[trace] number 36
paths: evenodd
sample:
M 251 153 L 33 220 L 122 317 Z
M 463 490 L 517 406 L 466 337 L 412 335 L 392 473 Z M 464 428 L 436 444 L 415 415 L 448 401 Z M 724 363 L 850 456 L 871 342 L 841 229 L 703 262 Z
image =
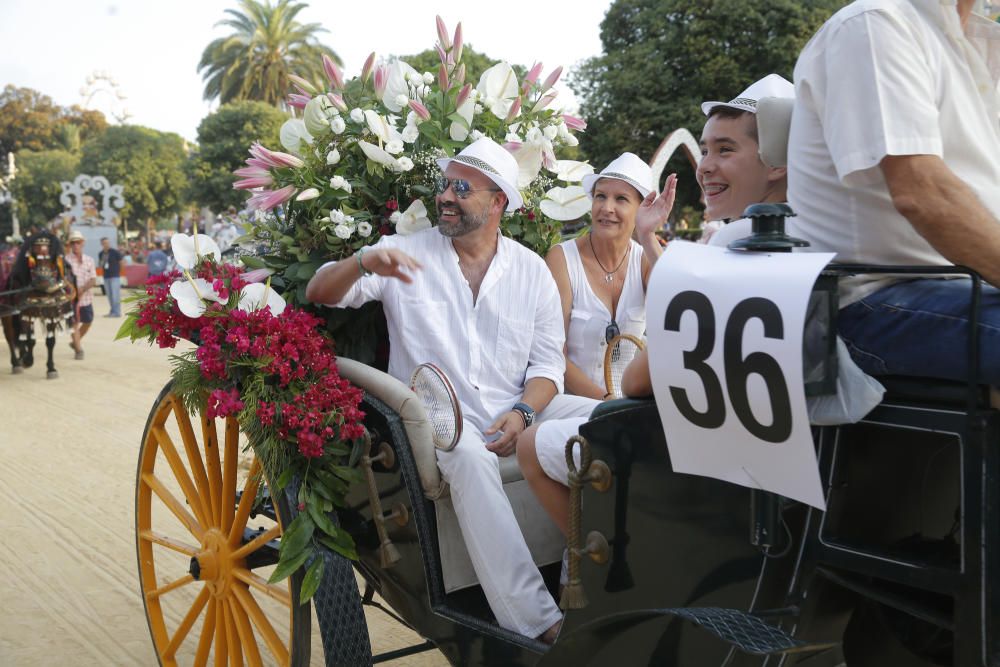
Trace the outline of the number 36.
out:
M 723 357 L 724 373 L 730 401 L 737 418 L 747 431 L 761 440 L 776 443 L 787 441 L 792 429 L 792 417 L 788 388 L 780 366 L 772 356 L 759 351 L 743 356 L 742 343 L 744 329 L 750 320 L 757 319 L 762 323 L 765 337 L 775 339 L 784 338 L 782 315 L 775 303 L 765 298 L 751 297 L 739 302 L 733 309 L 726 324 L 723 339 Z M 682 315 L 689 310 L 697 317 L 698 337 L 694 348 L 683 352 L 684 367 L 698 375 L 703 385 L 707 401 L 707 409 L 700 413 L 692 406 L 685 388 L 670 386 L 670 394 L 682 415 L 695 425 L 708 429 L 720 428 L 726 420 L 726 407 L 722 387 L 716 372 L 706 361 L 715 347 L 715 313 L 710 301 L 703 293 L 688 290 L 677 294 L 667 307 L 664 322 L 664 330 L 679 332 Z M 773 420 L 770 425 L 761 424 L 752 412 L 747 391 L 747 379 L 754 374 L 759 375 L 767 387 Z

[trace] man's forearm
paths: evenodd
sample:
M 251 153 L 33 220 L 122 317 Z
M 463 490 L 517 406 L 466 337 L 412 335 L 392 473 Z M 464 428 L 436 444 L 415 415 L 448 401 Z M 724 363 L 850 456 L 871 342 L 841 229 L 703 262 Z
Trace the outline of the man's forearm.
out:
M 521 401 L 529 405 L 538 413 L 542 412 L 548 405 L 554 396 L 558 393 L 556 385 L 550 379 L 541 377 L 535 377 L 528 380 L 525 384 L 525 389 Z
M 361 271 L 356 257 L 352 256 L 331 265 L 323 268 L 316 273 L 307 284 L 306 293 L 307 300 L 314 303 L 327 304 L 334 304 L 342 300 L 349 290 L 361 278 Z

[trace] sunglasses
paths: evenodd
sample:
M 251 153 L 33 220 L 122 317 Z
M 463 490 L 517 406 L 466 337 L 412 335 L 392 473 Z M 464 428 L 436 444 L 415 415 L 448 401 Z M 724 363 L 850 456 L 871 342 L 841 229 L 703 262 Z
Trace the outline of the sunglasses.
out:
M 499 192 L 500 188 L 489 188 L 473 189 L 468 180 L 462 179 L 450 179 L 442 175 L 437 178 L 436 183 L 436 191 L 437 195 L 444 194 L 450 186 L 455 195 L 460 199 L 467 199 L 472 193 L 482 191 Z
M 605 332 L 606 342 L 610 344 L 610 343 L 615 337 L 620 335 L 620 331 L 619 327 L 615 321 L 612 321 L 606 328 Z

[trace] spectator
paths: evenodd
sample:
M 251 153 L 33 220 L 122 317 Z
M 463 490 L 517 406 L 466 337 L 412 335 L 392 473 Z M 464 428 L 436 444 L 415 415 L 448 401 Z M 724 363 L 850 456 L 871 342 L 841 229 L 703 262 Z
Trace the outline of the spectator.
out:
M 104 285 L 109 303 L 109 313 L 104 317 L 121 317 L 121 271 L 122 253 L 111 242 L 109 238 L 103 237 L 101 241 L 102 250 L 99 255 L 98 260 L 103 270 Z

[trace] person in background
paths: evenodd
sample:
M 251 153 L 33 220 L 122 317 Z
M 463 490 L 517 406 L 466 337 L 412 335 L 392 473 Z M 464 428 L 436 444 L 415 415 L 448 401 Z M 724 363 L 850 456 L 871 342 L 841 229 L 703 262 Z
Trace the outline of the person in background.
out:
M 102 268 L 104 284 L 109 304 L 109 312 L 104 317 L 121 317 L 121 271 L 122 253 L 111 242 L 109 238 L 103 237 L 101 241 L 102 250 L 99 254 L 98 261 Z
M 94 260 L 83 252 L 85 237 L 78 231 L 74 230 L 70 234 L 68 240 L 70 247 L 70 252 L 65 255 L 66 261 L 74 273 L 77 289 L 77 297 L 71 344 L 74 351 L 76 360 L 84 360 L 84 352 L 81 344 L 94 319 L 93 300 L 93 288 L 96 283 L 96 268 Z
M 147 264 L 149 271 L 149 276 L 157 276 L 163 274 L 166 270 L 169 264 L 169 256 L 163 251 L 163 242 L 155 241 L 154 248 L 147 256 Z

